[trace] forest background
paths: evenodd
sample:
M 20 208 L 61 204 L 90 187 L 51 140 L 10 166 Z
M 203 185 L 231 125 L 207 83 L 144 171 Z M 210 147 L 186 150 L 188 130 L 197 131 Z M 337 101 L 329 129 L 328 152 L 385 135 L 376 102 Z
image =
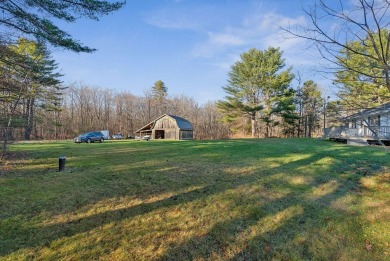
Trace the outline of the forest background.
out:
M 60 47 L 78 53 L 89 53 L 95 50 L 79 42 L 55 25 L 48 17 L 74 22 L 81 17 L 97 20 L 102 16 L 123 8 L 124 2 L 113 2 L 99 1 L 99 5 L 80 8 L 86 1 L 78 1 L 72 4 L 62 5 L 55 1 L 2 1 L 0 7 L 4 13 L 0 46 L 0 129 L 1 141 L 53 139 L 69 139 L 83 132 L 97 130 L 108 130 L 112 133 L 121 133 L 125 136 L 134 136 L 136 130 L 163 114 L 173 114 L 188 119 L 194 126 L 196 139 L 219 139 L 233 137 L 311 137 L 320 136 L 323 128 L 339 124 L 342 117 L 360 110 L 388 102 L 389 98 L 389 34 L 387 21 L 389 1 L 354 1 L 355 7 L 347 12 L 341 3 L 336 9 L 325 1 L 313 1 L 313 5 L 303 10 L 313 23 L 305 28 L 284 28 L 285 33 L 311 41 L 325 60 L 332 62 L 334 66 L 325 69 L 340 89 L 336 97 L 325 96 L 321 87 L 313 80 L 302 81 L 307 78 L 298 72 L 292 73 L 292 67 L 286 68 L 282 49 L 270 47 L 266 50 L 251 49 L 241 54 L 240 59 L 231 65 L 226 86 L 221 86 L 227 94 L 224 100 L 200 104 L 191 97 L 184 95 L 169 96 L 169 86 L 165 86 L 164 79 L 151 79 L 150 89 L 146 89 L 143 96 L 137 96 L 128 91 L 120 91 L 92 86 L 81 82 L 63 86 L 59 66 L 52 56 L 49 46 Z M 340 28 L 331 28 L 329 32 L 321 30 L 329 17 L 345 21 Z M 46 16 L 40 17 L 35 10 L 44 11 Z

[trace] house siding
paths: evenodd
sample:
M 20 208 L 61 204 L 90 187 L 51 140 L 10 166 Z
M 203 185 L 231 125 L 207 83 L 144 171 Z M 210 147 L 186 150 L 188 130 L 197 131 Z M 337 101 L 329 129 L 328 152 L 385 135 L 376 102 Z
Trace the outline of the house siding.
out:
M 324 129 L 324 137 L 340 136 L 349 137 L 364 137 L 369 138 L 376 137 L 376 133 L 380 138 L 390 139 L 390 103 L 388 103 L 383 105 L 373 108 L 368 109 L 347 117 L 343 118 L 344 126 L 336 129 L 328 128 Z
M 382 116 L 381 120 L 381 124 L 384 126 L 390 126 L 390 115 L 388 114 L 386 114 Z

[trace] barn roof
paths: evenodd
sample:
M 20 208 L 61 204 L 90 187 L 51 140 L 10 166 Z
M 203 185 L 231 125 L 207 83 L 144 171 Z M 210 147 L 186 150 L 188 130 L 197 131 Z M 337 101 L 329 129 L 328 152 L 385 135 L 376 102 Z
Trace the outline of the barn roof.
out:
M 177 126 L 178 124 L 179 129 L 186 130 L 193 130 L 192 124 L 188 121 L 183 118 L 177 116 L 165 114 L 168 116 L 176 120 Z M 164 116 L 166 115 L 163 115 L 163 116 L 159 118 L 159 119 L 163 117 Z
M 153 121 L 147 124 L 141 128 L 136 131 L 135 133 L 138 133 L 142 131 L 150 131 L 153 129 L 156 122 L 157 121 L 162 118 L 166 116 L 170 117 L 175 120 L 177 125 L 179 129 L 184 130 L 193 130 L 192 124 L 188 121 L 183 118 L 174 115 L 164 114 Z

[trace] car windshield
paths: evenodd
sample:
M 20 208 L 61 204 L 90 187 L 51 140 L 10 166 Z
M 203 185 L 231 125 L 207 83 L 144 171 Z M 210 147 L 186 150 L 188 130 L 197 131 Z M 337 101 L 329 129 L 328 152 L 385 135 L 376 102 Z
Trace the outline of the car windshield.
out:
M 81 134 L 80 137 L 84 137 L 89 135 L 91 133 L 83 133 L 85 134 Z

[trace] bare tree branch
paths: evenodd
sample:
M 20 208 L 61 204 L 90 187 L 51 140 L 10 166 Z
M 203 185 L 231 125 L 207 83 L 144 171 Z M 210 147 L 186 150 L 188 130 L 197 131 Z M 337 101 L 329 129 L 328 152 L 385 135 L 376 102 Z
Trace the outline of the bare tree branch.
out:
M 316 47 L 322 57 L 327 61 L 335 65 L 338 70 L 349 70 L 373 79 L 373 83 L 377 79 L 383 79 L 389 92 L 390 90 L 390 63 L 389 59 L 390 41 L 390 32 L 388 28 L 390 17 L 389 11 L 390 7 L 390 0 L 362 0 L 354 1 L 354 6 L 348 9 L 341 0 L 337 2 L 326 0 L 316 0 L 314 5 L 304 8 L 304 12 L 310 20 L 311 26 L 305 27 L 296 27 L 294 31 L 291 27 L 281 28 L 293 36 L 305 39 Z M 370 64 L 379 64 L 382 71 L 380 75 L 376 72 L 371 72 L 344 62 L 340 57 L 340 53 L 342 50 L 371 61 Z M 350 42 L 360 42 L 365 48 L 357 48 Z M 329 31 L 329 21 L 337 25 L 333 30 Z M 368 48 L 372 48 L 373 52 L 367 52 Z

